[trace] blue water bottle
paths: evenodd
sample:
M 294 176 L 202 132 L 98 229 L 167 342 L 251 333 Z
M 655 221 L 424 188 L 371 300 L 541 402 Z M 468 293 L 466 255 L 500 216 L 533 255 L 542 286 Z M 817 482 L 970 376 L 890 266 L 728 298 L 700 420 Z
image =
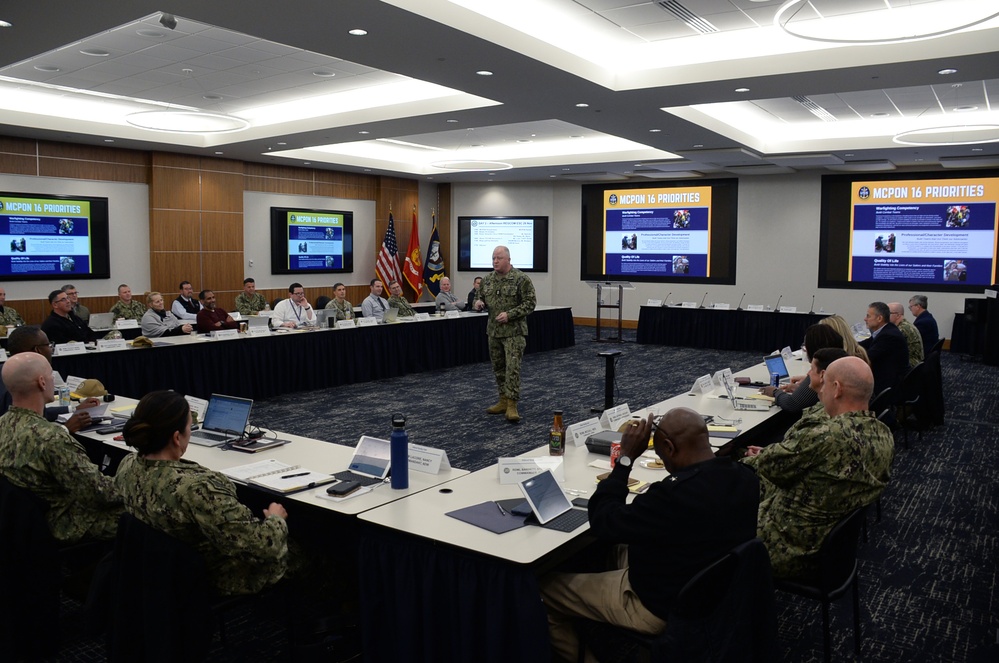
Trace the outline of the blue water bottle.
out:
M 407 489 L 409 485 L 408 446 L 408 434 L 405 428 L 406 419 L 404 415 L 396 412 L 392 417 L 392 423 L 393 429 L 390 440 L 391 452 L 391 488 L 396 489 Z

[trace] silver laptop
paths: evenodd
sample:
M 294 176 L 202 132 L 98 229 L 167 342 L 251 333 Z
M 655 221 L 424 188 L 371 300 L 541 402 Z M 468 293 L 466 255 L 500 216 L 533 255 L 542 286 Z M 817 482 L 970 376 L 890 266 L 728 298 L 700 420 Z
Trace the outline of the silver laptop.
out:
M 749 411 L 766 412 L 771 408 L 769 403 L 760 399 L 742 398 L 738 397 L 731 382 L 727 380 L 723 380 L 728 396 L 735 410 L 742 411 Z
M 575 509 L 559 485 L 551 470 L 546 470 L 526 479 L 519 484 L 521 490 L 539 524 L 547 528 L 567 532 L 571 532 L 587 521 L 587 510 Z
M 330 326 L 335 326 L 335 315 L 336 311 L 332 309 L 318 309 L 315 311 L 316 321 L 316 325 L 321 328 L 324 328 Z
M 244 318 L 247 323 L 249 327 L 267 327 L 271 318 L 264 316 L 251 315 Z
M 107 313 L 92 313 L 89 319 L 89 327 L 94 331 L 105 331 L 113 328 L 114 318 L 114 314 L 109 312 Z
M 392 323 L 397 321 L 398 317 L 399 309 L 391 307 L 384 311 L 382 318 L 382 323 Z
M 765 356 L 763 360 L 767 367 L 768 373 L 770 375 L 777 373 L 781 382 L 789 379 L 789 373 L 784 360 L 780 354 Z
M 391 446 L 389 441 L 368 436 L 362 436 L 356 446 L 348 469 L 334 474 L 337 479 L 343 481 L 355 481 L 364 486 L 377 484 L 382 482 L 388 477 L 391 466 Z
M 204 420 L 200 429 L 192 433 L 191 442 L 203 446 L 220 446 L 227 443 L 239 440 L 242 436 L 247 425 L 253 401 L 249 399 L 212 394 L 205 412 Z

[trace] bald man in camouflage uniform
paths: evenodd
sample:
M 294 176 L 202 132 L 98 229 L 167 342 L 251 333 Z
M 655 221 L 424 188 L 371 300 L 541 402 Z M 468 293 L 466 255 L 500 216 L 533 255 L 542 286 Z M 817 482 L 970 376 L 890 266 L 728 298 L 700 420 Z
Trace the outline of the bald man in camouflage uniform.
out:
M 474 306 L 478 312 L 488 307 L 488 318 L 487 329 L 490 357 L 498 385 L 499 401 L 486 410 L 490 414 L 504 413 L 509 422 L 518 422 L 521 418 L 517 409 L 520 393 L 520 368 L 528 334 L 527 317 L 536 308 L 536 293 L 532 282 L 528 276 L 512 266 L 509 249 L 504 246 L 497 246 L 494 250 L 492 257 L 494 271 L 485 277 L 477 294 Z
M 761 481 L 761 497 L 758 521 L 758 535 L 768 548 L 775 576 L 783 578 L 810 578 L 817 572 L 817 553 L 827 535 L 840 520 L 853 511 L 875 501 L 887 485 L 893 452 L 893 438 L 890 430 L 867 409 L 874 383 L 870 367 L 860 358 L 846 357 L 830 363 L 823 378 L 820 397 L 828 417 L 804 417 L 788 431 L 781 442 L 761 449 L 751 447 L 744 462 L 754 467 Z
M 122 460 L 115 478 L 130 513 L 151 526 L 193 546 L 204 557 L 208 571 L 221 594 L 253 594 L 281 579 L 288 569 L 288 527 L 284 518 L 277 514 L 269 514 L 262 520 L 237 500 L 235 486 L 226 476 L 190 461 L 149 459 L 132 454 Z
M 893 302 L 888 304 L 890 315 L 890 322 L 896 325 L 906 339 L 908 347 L 909 359 L 909 367 L 912 368 L 924 360 L 924 348 L 921 334 L 914 325 L 905 318 L 904 307 L 898 302 Z
M 13 405 L 0 419 L 0 474 L 16 486 L 26 489 L 44 501 L 49 506 L 46 517 L 51 533 L 58 541 L 70 543 L 86 539 L 108 540 L 115 537 L 118 517 L 123 510 L 121 497 L 115 488 L 112 479 L 101 474 L 97 466 L 90 461 L 82 445 L 73 438 L 65 427 L 48 421 L 42 416 L 45 404 L 53 400 L 52 369 L 46 358 L 33 352 L 25 352 L 13 356 L 5 363 L 2 373 L 4 382 L 13 397 Z

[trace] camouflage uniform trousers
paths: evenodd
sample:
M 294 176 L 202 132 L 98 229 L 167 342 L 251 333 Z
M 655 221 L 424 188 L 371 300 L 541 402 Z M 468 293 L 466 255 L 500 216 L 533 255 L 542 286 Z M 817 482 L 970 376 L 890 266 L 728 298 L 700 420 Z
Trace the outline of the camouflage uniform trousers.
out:
M 500 396 L 515 401 L 519 400 L 521 367 L 522 359 L 526 345 L 526 337 L 521 335 L 502 337 L 488 336 L 488 345 L 490 358 L 496 378 Z

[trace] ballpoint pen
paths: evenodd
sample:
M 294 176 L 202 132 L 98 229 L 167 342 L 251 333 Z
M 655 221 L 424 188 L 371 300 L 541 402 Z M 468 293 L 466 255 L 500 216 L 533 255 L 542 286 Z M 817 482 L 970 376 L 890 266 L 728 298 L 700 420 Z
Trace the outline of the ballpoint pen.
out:
M 311 473 L 308 472 L 300 472 L 302 473 L 298 473 L 286 475 L 282 475 L 281 479 L 286 479 L 298 477 L 307 476 Z
M 502 507 L 502 505 L 497 502 L 496 505 L 503 516 L 507 516 L 508 514 L 506 510 Z

